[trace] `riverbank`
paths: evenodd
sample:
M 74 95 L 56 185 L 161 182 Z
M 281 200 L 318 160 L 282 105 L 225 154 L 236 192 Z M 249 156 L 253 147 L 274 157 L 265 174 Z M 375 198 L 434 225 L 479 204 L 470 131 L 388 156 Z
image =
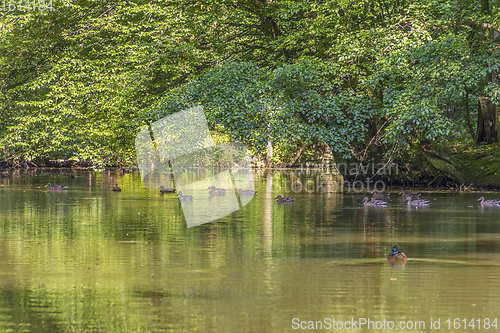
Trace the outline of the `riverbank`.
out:
M 454 188 L 457 190 L 482 189 L 500 189 L 500 144 L 491 144 L 489 145 L 476 146 L 466 145 L 453 145 L 449 150 L 451 157 L 459 161 L 463 164 L 464 168 L 461 172 L 464 179 L 464 183 L 459 183 L 452 181 L 444 174 L 437 174 L 433 176 L 409 181 L 399 177 L 393 173 L 386 176 L 383 173 L 378 175 L 374 181 L 378 180 L 382 181 L 391 186 L 432 187 L 437 188 L 441 187 Z M 70 160 L 50 160 L 41 165 L 29 162 L 18 164 L 16 167 L 5 162 L 0 162 L 0 171 L 2 174 L 9 173 L 14 169 L 58 168 L 62 169 L 95 170 L 96 168 L 87 163 L 80 163 Z M 286 165 L 285 169 L 292 170 L 314 170 L 331 169 L 332 165 L 321 161 L 320 163 L 308 162 Z M 360 174 L 362 170 L 358 170 L 357 177 L 349 174 L 356 165 L 356 163 L 350 163 L 348 168 L 338 169 L 345 179 L 355 178 L 359 179 Z M 136 170 L 138 167 L 129 161 L 126 165 L 120 164 L 106 166 L 105 170 L 121 169 L 130 170 Z M 269 169 L 261 166 L 254 166 L 256 170 Z M 280 166 L 275 166 L 270 169 L 284 169 Z
M 500 189 L 500 144 L 491 144 L 489 145 L 475 146 L 463 145 L 459 145 L 451 148 L 450 151 L 453 157 L 462 162 L 467 167 L 464 171 L 464 177 L 466 180 L 465 186 L 472 184 L 477 187 L 487 187 L 496 189 Z

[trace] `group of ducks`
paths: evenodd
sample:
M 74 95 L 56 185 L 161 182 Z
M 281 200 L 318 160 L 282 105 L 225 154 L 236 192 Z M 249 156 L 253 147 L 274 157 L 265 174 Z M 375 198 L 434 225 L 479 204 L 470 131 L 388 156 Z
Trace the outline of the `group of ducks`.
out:
M 420 199 L 420 193 L 413 193 L 407 194 L 403 191 L 399 192 L 402 201 L 407 202 L 408 207 L 415 206 L 420 206 L 425 207 L 429 205 L 429 200 L 424 199 Z M 387 202 L 381 200 L 377 200 L 377 198 L 388 198 L 390 194 L 386 193 L 380 193 L 373 191 L 371 193 L 374 198 L 370 201 L 368 197 L 364 197 L 363 204 L 364 206 L 379 207 L 386 207 Z M 398 250 L 398 246 L 394 245 L 391 252 L 387 258 L 390 262 L 395 263 L 404 263 L 407 261 L 407 257 L 405 253 Z M 484 196 L 482 196 L 476 201 L 480 201 L 481 207 L 489 206 L 490 207 L 496 207 L 500 206 L 500 200 L 490 199 L 492 200 L 485 200 Z
M 221 188 L 216 188 L 215 186 L 211 186 L 206 189 L 211 197 L 218 196 L 222 196 L 226 194 L 227 189 Z M 255 195 L 258 191 L 248 190 L 242 190 L 241 187 L 238 191 L 240 196 L 251 195 Z M 292 202 L 296 199 L 288 197 L 282 197 L 279 194 L 275 199 L 279 202 Z M 159 187 L 160 193 L 174 193 L 177 191 L 172 188 L 165 188 L 163 185 Z M 179 191 L 178 196 L 180 200 L 192 200 L 194 196 L 186 195 L 182 195 L 182 191 Z
M 428 206 L 430 201 L 425 199 L 420 199 L 420 194 L 414 193 L 407 194 L 402 190 L 400 193 L 402 201 L 407 202 L 409 207 L 414 206 Z M 388 198 L 390 195 L 390 193 L 385 193 L 377 192 L 376 193 L 374 189 L 371 193 L 373 198 L 371 201 L 368 197 L 364 197 L 363 204 L 364 206 L 379 207 L 386 207 L 387 202 L 381 200 L 377 200 L 374 198 Z
M 403 190 L 399 193 L 401 196 L 401 200 L 407 202 L 408 206 L 428 206 L 429 200 L 419 198 L 421 194 L 415 193 L 406 194 Z M 371 201 L 368 197 L 364 197 L 363 206 L 380 207 L 386 207 L 387 202 L 375 199 L 378 198 L 387 198 L 390 194 L 371 191 L 373 198 Z M 398 246 L 394 245 L 391 252 L 387 258 L 390 262 L 398 262 L 402 263 L 407 261 L 407 257 L 405 253 L 398 250 Z M 209 196 L 220 196 L 225 195 L 226 189 L 210 186 L 205 190 L 209 190 Z M 480 201 L 481 207 L 488 206 L 500 206 L 500 200 L 487 200 L 482 196 L 476 201 Z M 67 186 L 55 185 L 49 183 L 45 186 L 50 190 L 63 190 L 67 189 Z M 295 198 L 286 197 L 282 197 L 279 195 L 275 198 L 278 203 L 295 201 Z M 172 188 L 166 188 L 162 185 L 159 189 L 161 194 L 168 193 L 174 193 L 177 191 Z M 239 195 L 255 195 L 257 191 L 239 189 Z M 192 200 L 194 196 L 187 195 L 183 195 L 181 190 L 178 194 L 179 200 Z M 121 191 L 117 183 L 112 191 L 118 192 Z
M 206 189 L 209 190 L 209 196 L 220 196 L 225 195 L 226 189 L 220 188 L 216 188 L 215 186 L 211 186 Z M 51 191 L 60 191 L 65 190 L 69 187 L 60 185 L 53 185 L 49 183 L 45 186 Z M 170 193 L 175 193 L 177 189 L 169 188 L 165 188 L 162 184 L 159 189 L 161 194 Z M 239 195 L 256 195 L 257 191 L 239 189 Z M 181 190 L 178 194 L 179 200 L 192 200 L 194 196 L 188 195 L 183 195 Z M 112 191 L 116 192 L 120 192 L 121 188 L 116 183 L 112 190 Z M 289 199 L 288 197 L 284 199 Z
M 407 194 L 403 191 L 399 192 L 402 201 L 407 202 L 408 207 L 417 206 L 427 207 L 430 201 L 425 199 L 420 199 L 420 193 L 413 193 Z M 375 192 L 375 189 L 371 192 L 372 196 L 372 201 L 368 197 L 364 197 L 363 204 L 366 207 L 387 207 L 387 202 L 376 198 L 389 198 L 390 193 Z M 485 207 L 500 206 L 500 200 L 491 199 L 486 201 L 483 195 L 476 201 L 480 201 L 481 207 Z M 210 186 L 205 190 L 209 190 L 209 196 L 222 196 L 226 194 L 227 189 Z M 49 183 L 44 187 L 48 187 L 48 190 L 57 191 L 66 190 L 68 186 L 56 185 Z M 296 201 L 295 199 L 290 197 L 283 197 L 279 195 L 274 199 L 279 203 Z M 172 188 L 165 188 L 162 184 L 159 189 L 161 194 L 170 193 L 174 193 L 177 191 Z M 241 188 L 238 190 L 240 195 L 255 195 L 258 191 L 248 190 L 242 190 Z M 183 195 L 181 190 L 178 194 L 179 200 L 192 200 L 194 196 L 188 195 Z M 116 183 L 112 190 L 115 192 L 120 192 L 121 188 Z
M 421 194 L 414 193 L 406 195 L 403 190 L 401 192 L 402 200 L 407 201 L 409 206 L 414 205 L 419 206 L 424 205 L 428 205 L 429 200 L 421 199 L 417 199 Z M 403 252 L 398 250 L 398 246 L 394 245 L 392 251 L 387 258 L 390 262 L 397 263 L 402 263 L 407 261 L 407 255 Z M 476 201 L 480 201 L 481 208 L 486 206 L 491 207 L 500 207 L 500 200 L 492 199 L 486 201 L 483 195 Z M 364 206 L 385 207 L 386 202 L 380 200 L 376 200 L 368 201 L 368 197 L 364 197 Z M 378 198 L 383 193 L 378 193 L 372 192 L 375 198 L 377 194 Z M 380 202 L 380 204 L 375 203 L 366 205 L 372 202 Z
M 60 191 L 65 190 L 69 187 L 65 186 L 59 185 L 52 185 L 50 182 L 45 185 L 50 191 Z M 117 186 L 119 185 L 117 184 L 115 184 L 115 185 L 112 190 L 112 191 L 119 192 L 121 191 L 121 188 Z
M 417 206 L 428 207 L 430 201 L 425 199 L 420 199 L 420 193 L 413 193 L 407 194 L 403 191 L 399 192 L 402 201 L 407 202 L 408 207 Z M 387 202 L 380 200 L 375 199 L 378 198 L 385 198 L 389 197 L 390 193 L 383 193 L 377 192 L 376 193 L 374 189 L 371 193 L 373 198 L 371 201 L 368 197 L 364 197 L 363 204 L 366 207 L 386 207 Z M 480 201 L 481 208 L 486 206 L 491 207 L 496 206 L 500 206 L 500 200 L 490 199 L 492 200 L 485 200 L 484 196 L 482 196 L 476 201 Z
M 419 193 L 411 193 L 407 194 L 402 190 L 399 194 L 401 195 L 401 199 L 403 202 L 407 202 L 408 207 L 414 206 L 427 207 L 429 206 L 430 201 L 426 199 L 421 199 Z M 377 192 L 376 193 L 374 189 L 371 193 L 372 195 L 372 201 L 366 195 L 363 200 L 363 205 L 366 207 L 387 207 L 387 202 L 382 200 L 377 199 L 384 198 L 389 198 L 391 193 L 385 193 Z M 482 196 L 476 201 L 481 201 L 480 203 L 481 207 L 490 206 L 488 207 L 496 206 L 500 206 L 500 200 L 487 200 Z M 279 202 L 292 202 L 296 199 L 287 197 L 281 197 L 279 194 L 275 199 Z
M 227 189 L 221 188 L 216 188 L 215 186 L 211 186 L 205 189 L 209 191 L 209 196 L 213 197 L 216 196 L 222 196 L 226 194 Z M 175 193 L 176 191 L 175 189 L 171 188 L 166 188 L 162 185 L 159 189 L 161 194 L 168 193 Z M 183 195 L 181 190 L 180 192 L 179 190 L 178 195 L 179 200 L 192 200 L 194 196 L 188 195 Z M 238 189 L 240 195 L 254 195 L 258 192 L 256 191 Z

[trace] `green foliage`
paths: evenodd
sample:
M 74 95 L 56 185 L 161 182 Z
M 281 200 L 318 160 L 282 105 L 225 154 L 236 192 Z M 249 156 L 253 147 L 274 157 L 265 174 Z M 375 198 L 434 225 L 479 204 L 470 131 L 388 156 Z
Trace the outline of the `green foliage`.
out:
M 359 157 L 373 137 L 383 153 L 394 158 L 403 158 L 410 149 L 408 142 L 442 145 L 452 141 L 469 139 L 478 98 L 485 95 L 498 102 L 500 35 L 498 2 L 489 2 L 489 12 L 483 9 L 480 1 L 460 0 L 449 1 L 431 0 L 382 2 L 373 0 L 358 2 L 344 0 L 306 1 L 283 0 L 272 1 L 214 0 L 192 1 L 181 0 L 148 2 L 139 0 L 119 2 L 71 0 L 54 2 L 55 11 L 8 12 L 0 18 L 0 143 L 4 160 L 40 162 L 47 159 L 69 159 L 101 165 L 134 162 L 133 142 L 139 126 L 194 105 L 203 105 L 210 127 L 226 138 L 246 143 L 255 153 L 262 151 L 270 139 L 283 152 L 292 151 L 307 141 L 326 142 L 338 155 Z
M 329 91 L 331 87 L 327 77 L 320 70 L 304 60 L 292 65 L 287 65 L 270 72 L 266 72 L 252 64 L 230 61 L 206 71 L 203 75 L 176 89 L 145 116 L 144 121 L 153 121 L 180 110 L 195 105 L 202 105 L 211 129 L 228 134 L 233 140 L 245 143 L 256 153 L 262 152 L 266 147 L 268 140 L 290 150 L 303 142 L 315 140 L 329 144 L 336 151 L 347 155 L 353 142 L 362 140 L 364 126 L 369 117 L 369 102 L 362 112 L 353 109 L 361 107 L 362 101 L 351 95 L 342 94 L 334 97 Z
M 397 145 L 401 148 L 405 148 L 404 141 L 409 140 L 443 143 L 456 140 L 457 138 L 470 139 L 463 136 L 465 125 L 464 118 L 471 116 L 465 113 L 466 108 L 476 109 L 478 98 L 482 96 L 494 97 L 498 84 L 491 81 L 491 76 L 500 74 L 500 51 L 496 46 L 497 42 L 486 41 L 478 47 L 476 39 L 471 38 L 468 27 L 458 26 L 452 34 L 438 34 L 434 31 L 425 38 L 416 34 L 409 36 L 412 42 L 401 45 L 400 49 L 386 57 L 383 62 L 379 62 L 379 70 L 369 77 L 367 85 L 382 86 L 384 115 L 390 120 L 384 132 L 384 141 L 393 146 Z M 457 111 L 453 118 L 448 115 L 450 109 Z M 444 14 L 452 15 L 448 11 Z
M 133 141 L 138 124 L 135 119 L 139 112 L 156 101 L 160 93 L 190 73 L 192 67 L 200 63 L 202 55 L 193 51 L 193 46 L 187 43 L 178 6 L 132 1 L 118 3 L 109 1 L 78 1 L 62 2 L 54 1 L 55 11 L 9 12 L 2 18 L 3 30 L 0 45 L 0 83 L 3 122 L 0 131 L 0 146 L 5 147 L 4 154 L 10 154 L 6 158 L 13 161 L 19 160 L 38 161 L 61 158 L 103 164 L 131 161 L 134 156 Z

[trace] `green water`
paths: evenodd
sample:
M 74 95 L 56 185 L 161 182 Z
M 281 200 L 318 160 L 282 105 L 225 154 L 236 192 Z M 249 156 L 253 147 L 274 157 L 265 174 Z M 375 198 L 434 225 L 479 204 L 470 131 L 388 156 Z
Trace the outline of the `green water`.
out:
M 9 178 L 0 179 L 0 329 L 7 332 L 291 332 L 293 328 L 317 326 L 320 320 L 327 326 L 332 320 L 346 322 L 365 320 L 394 322 L 396 329 L 400 322 L 424 322 L 426 326 L 412 331 L 499 331 L 494 326 L 484 327 L 485 322 L 493 323 L 500 313 L 500 208 L 479 208 L 476 200 L 479 196 L 500 199 L 500 193 L 426 193 L 421 195 L 432 201 L 428 208 L 409 208 L 400 201 L 395 188 L 388 208 L 363 208 L 363 194 L 339 194 L 310 191 L 292 192 L 284 185 L 289 177 L 278 171 L 256 173 L 255 187 L 258 193 L 246 206 L 226 217 L 197 227 L 187 228 L 183 213 L 175 194 L 162 195 L 143 186 L 138 174 L 76 172 L 76 178 L 68 179 L 67 170 L 36 170 L 28 173 L 18 172 Z M 394 244 L 409 256 L 406 265 L 391 266 L 385 259 Z M 48 182 L 69 186 L 66 191 L 48 191 L 43 186 Z M 278 194 L 293 196 L 296 202 L 279 204 L 273 200 Z M 431 321 L 440 320 L 440 330 L 431 330 Z M 358 325 L 358 332 L 368 332 L 374 329 Z M 123 192 L 110 191 L 116 182 Z

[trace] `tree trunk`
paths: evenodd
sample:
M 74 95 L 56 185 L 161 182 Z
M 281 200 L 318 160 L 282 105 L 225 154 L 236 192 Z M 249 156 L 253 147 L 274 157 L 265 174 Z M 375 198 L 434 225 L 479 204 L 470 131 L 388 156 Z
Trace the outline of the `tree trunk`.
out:
M 484 14 L 488 14 L 490 13 L 489 4 L 489 0 L 481 0 L 481 13 Z
M 303 144 L 301 148 L 299 150 L 295 157 L 290 161 L 290 165 L 292 166 L 297 160 L 300 156 L 302 152 L 306 146 L 310 138 L 310 136 Z
M 268 167 L 270 167 L 272 163 L 273 151 L 271 137 L 271 123 L 268 123 L 267 125 L 268 135 L 267 150 L 266 159 L 266 163 Z
M 478 114 L 478 122 L 477 129 L 476 144 L 479 144 L 485 142 L 489 144 L 495 141 L 500 143 L 500 120 L 499 118 L 500 114 L 498 106 L 496 106 L 486 97 L 479 97 Z
M 469 97 L 469 93 L 466 89 L 465 93 L 466 93 L 465 99 L 466 98 L 465 102 L 466 122 L 467 126 L 471 139 L 474 139 L 474 130 L 471 121 L 470 112 Z
M 272 147 L 272 143 L 273 142 L 269 141 L 267 143 L 267 149 L 266 162 L 267 166 L 271 166 L 273 153 Z

